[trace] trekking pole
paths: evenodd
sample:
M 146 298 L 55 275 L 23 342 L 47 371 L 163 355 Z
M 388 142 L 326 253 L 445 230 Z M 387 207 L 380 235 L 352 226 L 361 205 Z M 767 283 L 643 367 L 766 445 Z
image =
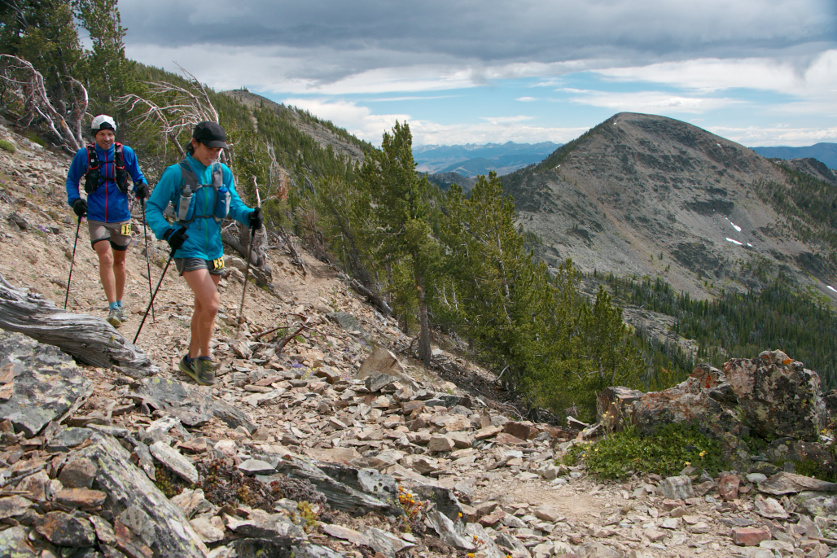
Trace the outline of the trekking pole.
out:
M 149 312 L 153 304 L 154 299 L 159 289 L 172 260 L 173 260 L 175 249 L 172 249 L 171 253 L 168 259 L 161 276 L 157 286 L 152 295 L 150 301 L 149 306 L 146 310 L 142 320 L 139 326 L 132 343 L 135 344 Z
M 251 264 L 250 260 L 251 258 L 252 248 L 257 230 L 254 228 L 251 233 L 248 245 L 247 262 L 244 278 L 244 282 L 242 290 L 242 295 L 239 312 L 239 315 L 237 323 L 237 332 L 239 332 L 241 327 L 241 323 L 243 319 L 243 310 L 247 283 Z
M 145 245 L 145 251 L 147 266 L 148 279 L 149 289 L 149 293 L 153 302 L 152 283 L 148 247 L 148 242 L 146 224 L 145 213 L 145 209 L 144 198 L 141 198 L 140 200 L 143 218 L 143 226 Z M 152 318 L 152 322 L 156 322 L 155 312 L 152 304 L 151 308 Z
M 80 225 L 82 217 L 78 215 L 78 222 L 77 226 L 71 260 L 71 264 L 69 274 L 67 288 L 64 305 L 64 309 L 66 310 L 68 302 L 69 293 L 73 267 L 74 261 L 74 257 L 76 250 L 77 243 L 79 235 Z

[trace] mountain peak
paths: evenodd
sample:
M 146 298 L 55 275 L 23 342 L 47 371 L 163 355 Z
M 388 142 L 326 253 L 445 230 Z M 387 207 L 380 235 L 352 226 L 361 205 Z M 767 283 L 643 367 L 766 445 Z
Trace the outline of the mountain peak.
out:
M 747 148 L 688 123 L 665 117 L 634 113 L 619 113 L 557 150 L 537 166 L 503 177 L 504 190 L 513 196 L 523 225 L 543 238 L 544 258 L 554 266 L 568 257 L 585 272 L 612 272 L 618 276 L 661 277 L 677 289 L 699 298 L 710 297 L 724 289 L 743 292 L 760 285 L 764 278 L 759 269 L 785 270 L 803 284 L 811 284 L 823 292 L 837 279 L 837 271 L 818 242 L 796 235 L 791 203 L 780 212 L 771 201 L 771 192 L 792 190 L 792 179 L 786 170 Z M 806 226 L 815 231 L 819 225 L 810 221 Z

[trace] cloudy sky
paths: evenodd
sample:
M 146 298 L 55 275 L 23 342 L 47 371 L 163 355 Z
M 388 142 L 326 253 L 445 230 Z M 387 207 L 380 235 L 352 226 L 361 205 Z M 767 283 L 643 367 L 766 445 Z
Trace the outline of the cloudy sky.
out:
M 119 0 L 128 58 L 175 72 L 181 66 L 217 91 L 244 87 L 280 103 L 305 109 L 376 145 L 397 120 L 410 123 L 414 145 L 553 141 L 563 144 L 618 112 L 629 111 L 661 115 L 683 120 L 747 146 L 802 146 L 837 141 L 837 0 L 414 0 L 410 2 L 389 0 L 200 0 Z

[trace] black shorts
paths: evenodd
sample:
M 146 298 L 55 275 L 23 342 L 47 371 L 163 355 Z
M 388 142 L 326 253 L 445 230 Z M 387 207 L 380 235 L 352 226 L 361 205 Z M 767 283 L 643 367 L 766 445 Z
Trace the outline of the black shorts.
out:
M 215 275 L 219 276 L 224 274 L 224 259 L 223 256 L 216 260 L 206 260 L 199 258 L 174 258 L 175 265 L 180 275 L 182 276 L 184 272 L 188 272 L 203 269 L 207 269 L 211 275 Z

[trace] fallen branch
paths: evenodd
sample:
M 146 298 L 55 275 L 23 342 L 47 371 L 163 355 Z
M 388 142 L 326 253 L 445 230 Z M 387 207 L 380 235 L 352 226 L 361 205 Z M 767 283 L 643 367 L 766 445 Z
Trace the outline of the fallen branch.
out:
M 104 319 L 87 315 L 70 313 L 58 308 L 50 301 L 37 294 L 24 292 L 12 286 L 0 274 L 0 328 L 21 333 L 43 343 L 54 345 L 83 363 L 104 368 L 113 368 L 132 378 L 142 378 L 159 372 L 145 353 L 123 337 Z
M 307 275 L 307 270 L 300 254 L 296 249 L 290 236 L 284 229 L 283 227 L 278 227 L 277 231 L 284 242 L 288 250 L 292 257 L 292 263 L 302 270 L 303 275 Z
M 350 285 L 355 291 L 364 296 L 371 302 L 386 316 L 392 316 L 393 312 L 388 303 L 380 296 L 369 289 L 355 278 L 350 278 Z
M 277 345 L 276 349 L 277 353 L 281 353 L 285 346 L 297 335 L 303 331 L 311 328 L 308 324 L 310 317 L 305 317 L 303 322 L 299 325 L 295 331 L 287 336 L 279 343 Z

